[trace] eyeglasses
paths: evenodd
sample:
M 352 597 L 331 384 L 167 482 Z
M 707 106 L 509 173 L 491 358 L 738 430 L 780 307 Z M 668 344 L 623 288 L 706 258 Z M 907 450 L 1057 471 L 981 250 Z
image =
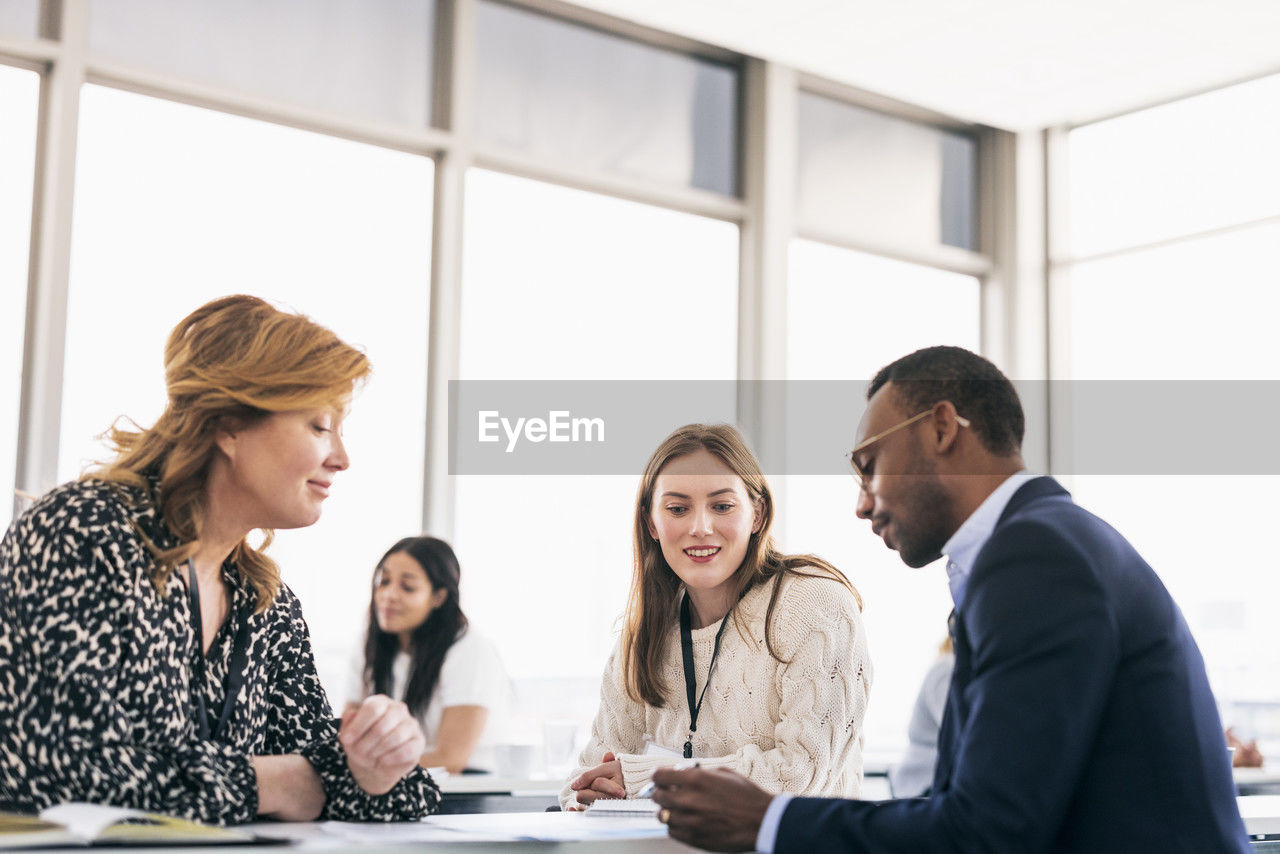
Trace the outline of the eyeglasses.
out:
M 934 409 L 932 407 L 866 439 L 851 451 L 848 455 L 848 461 L 858 482 L 860 490 L 869 494 L 871 492 L 869 476 L 862 471 L 856 461 L 856 456 L 874 443 L 899 430 L 917 422 L 933 414 Z M 969 419 L 957 415 L 956 420 L 959 425 L 966 428 L 971 426 Z

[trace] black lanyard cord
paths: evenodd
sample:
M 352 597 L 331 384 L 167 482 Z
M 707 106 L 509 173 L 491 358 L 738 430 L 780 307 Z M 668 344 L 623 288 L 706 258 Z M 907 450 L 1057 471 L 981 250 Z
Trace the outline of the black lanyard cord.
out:
M 703 700 L 711 680 L 724 631 L 729 621 L 729 614 L 725 615 L 715 636 L 713 651 L 706 678 L 701 694 L 696 697 L 696 680 L 694 666 L 689 595 L 686 593 L 681 603 L 680 616 L 681 648 L 688 706 L 690 713 L 690 735 L 683 746 L 683 756 L 687 759 L 692 758 L 692 735 L 696 730 L 697 720 Z
M 207 741 L 211 735 L 204 694 L 207 666 L 203 643 L 203 629 L 198 582 L 192 561 L 188 560 L 189 582 L 192 615 L 191 619 L 197 646 L 197 672 L 191 688 L 196 712 L 200 738 Z M 247 665 L 247 648 L 248 620 L 246 615 L 237 614 L 239 625 L 231 655 L 225 688 L 226 692 L 220 716 L 211 737 L 216 739 L 222 735 L 231 716 L 236 699 L 243 684 Z

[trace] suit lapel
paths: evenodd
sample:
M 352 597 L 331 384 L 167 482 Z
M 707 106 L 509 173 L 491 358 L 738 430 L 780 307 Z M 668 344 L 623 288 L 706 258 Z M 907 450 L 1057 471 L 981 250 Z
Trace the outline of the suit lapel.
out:
M 993 531 L 992 537 L 1011 515 L 1037 499 L 1053 496 L 1064 496 L 1070 499 L 1070 493 L 1061 486 L 1053 477 L 1041 476 L 1030 480 L 1017 489 L 1006 505 Z

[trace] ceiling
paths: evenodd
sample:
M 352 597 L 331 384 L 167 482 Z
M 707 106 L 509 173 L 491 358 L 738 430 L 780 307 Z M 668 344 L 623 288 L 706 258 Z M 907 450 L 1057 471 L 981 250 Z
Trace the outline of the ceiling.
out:
M 1280 70 L 1280 0 L 913 0 L 571 0 L 576 5 L 783 64 L 962 119 L 1015 131 L 1078 123 Z

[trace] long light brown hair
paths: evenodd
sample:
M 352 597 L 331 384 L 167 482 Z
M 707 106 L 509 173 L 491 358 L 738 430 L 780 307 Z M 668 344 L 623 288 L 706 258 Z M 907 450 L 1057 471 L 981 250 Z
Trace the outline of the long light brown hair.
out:
M 624 683 L 631 699 L 657 707 L 664 706 L 667 687 L 660 676 L 665 644 L 676 621 L 680 579 L 667 563 L 659 543 L 653 539 L 649 529 L 655 480 L 669 461 L 706 449 L 741 479 L 760 520 L 758 530 L 751 535 L 744 559 L 732 577 L 735 604 L 751 587 L 774 580 L 765 619 L 766 648 L 777 661 L 783 661 L 775 649 L 770 628 L 784 576 L 817 577 L 842 584 L 852 592 L 861 610 L 862 600 L 854 587 L 838 569 L 815 555 L 784 555 L 776 549 L 771 532 L 774 511 L 772 495 L 763 472 L 740 433 L 729 424 L 690 424 L 676 430 L 660 444 L 648 461 L 637 492 L 633 536 L 633 573 L 621 642 Z M 737 608 L 733 609 L 735 626 L 741 635 L 744 631 Z
M 149 490 L 149 477 L 159 478 L 157 501 L 162 519 L 179 543 L 164 549 L 142 534 L 156 561 L 152 581 L 163 595 L 174 569 L 197 551 L 207 511 L 206 482 L 218 432 L 232 425 L 248 426 L 275 413 L 312 409 L 344 410 L 356 387 L 371 372 L 367 356 L 306 316 L 280 311 L 258 297 L 239 295 L 214 300 L 193 311 L 171 331 L 165 347 L 164 358 L 168 403 L 163 413 L 150 428 L 133 430 L 112 426 L 106 435 L 117 456 L 85 477 Z M 277 565 L 263 553 L 274 533 L 263 529 L 263 542 L 255 548 L 244 538 L 231 551 L 239 571 L 256 594 L 256 611 L 264 611 L 273 603 L 281 583 Z

